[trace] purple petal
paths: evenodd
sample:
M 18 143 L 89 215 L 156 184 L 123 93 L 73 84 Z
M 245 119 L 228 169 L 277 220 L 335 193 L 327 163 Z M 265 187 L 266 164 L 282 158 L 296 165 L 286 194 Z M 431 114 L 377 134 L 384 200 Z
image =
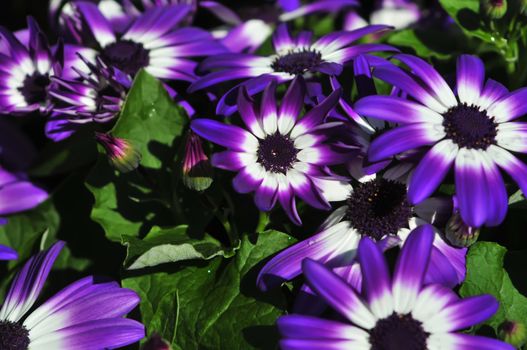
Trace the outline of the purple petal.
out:
M 450 140 L 443 140 L 430 149 L 419 163 L 411 177 L 408 189 L 408 199 L 413 205 L 421 202 L 432 194 L 444 179 L 450 169 L 459 150 L 458 146 Z
M 14 260 L 18 259 L 18 255 L 17 252 L 13 249 L 9 247 L 2 245 L 0 245 L 0 260 Z
M 457 65 L 457 93 L 461 102 L 470 105 L 475 105 L 480 98 L 485 76 L 485 70 L 483 62 L 478 57 L 470 55 L 462 55 L 458 58 Z
M 245 86 L 243 86 L 239 89 L 239 93 L 237 103 L 239 112 L 241 117 L 245 124 L 254 135 L 261 139 L 265 139 L 265 134 L 263 130 L 256 112 L 253 99 L 249 95 Z
M 259 187 L 256 190 L 254 199 L 255 203 L 259 210 L 264 211 L 270 211 L 274 206 L 278 198 L 278 182 L 277 177 L 273 174 L 267 173 Z M 283 176 L 285 176 L 281 174 L 277 176 Z
M 346 350 L 353 349 L 357 346 L 362 344 L 364 342 L 358 342 L 350 340 L 321 340 L 307 339 L 309 340 L 301 339 L 286 339 L 280 341 L 280 348 L 283 350 L 322 350 L 320 349 L 329 350 Z
M 281 23 L 276 28 L 272 38 L 273 45 L 275 52 L 280 53 L 286 51 L 291 48 L 295 45 L 291 36 L 289 32 L 287 24 Z
M 236 191 L 240 193 L 249 193 L 255 191 L 259 187 L 262 182 L 265 175 L 265 170 L 258 164 L 254 164 L 252 165 L 241 169 L 241 171 L 235 177 L 233 180 L 233 186 Z
M 335 107 L 338 102 L 341 95 L 341 89 L 337 89 L 331 93 L 328 97 L 305 114 L 303 118 L 297 123 L 291 132 L 291 137 L 294 138 L 304 133 L 312 131 L 313 128 L 319 125 L 330 111 Z
M 303 79 L 300 75 L 292 81 L 284 97 L 280 108 L 278 120 L 278 129 L 282 135 L 288 134 L 295 124 L 297 118 L 302 110 L 304 103 L 304 97 L 306 93 L 306 87 Z
M 83 19 L 86 23 L 88 28 L 91 32 L 97 41 L 99 45 L 103 48 L 109 44 L 115 42 L 116 40 L 115 36 L 111 28 L 110 24 L 98 9 L 97 5 L 92 3 L 84 2 L 77 2 L 76 6 Z
M 397 260 L 393 282 L 393 295 L 395 311 L 399 313 L 405 313 L 410 312 L 417 299 L 418 295 L 421 290 L 426 270 L 428 266 L 434 237 L 434 233 L 431 225 L 422 225 L 412 231 L 405 242 Z
M 487 337 L 481 336 L 476 336 L 467 334 L 451 333 L 438 335 L 442 338 L 445 343 L 451 344 L 451 348 L 454 350 L 515 350 L 516 348 L 510 344 L 499 340 Z
M 509 93 L 508 89 L 502 84 L 491 79 L 488 79 L 486 82 L 478 102 L 478 104 L 482 109 L 486 109 L 495 102 L 503 97 Z
M 387 317 L 393 313 L 393 305 L 391 291 L 391 281 L 387 263 L 382 252 L 372 240 L 368 238 L 362 238 L 359 244 L 358 259 L 362 274 L 362 292 L 365 294 L 371 310 L 378 319 Z
M 368 333 L 361 329 L 350 325 L 338 322 L 321 319 L 314 317 L 298 315 L 288 315 L 280 317 L 277 321 L 277 325 L 281 334 L 286 338 L 301 339 L 351 339 L 364 339 L 368 338 Z
M 19 321 L 31 308 L 37 299 L 42 289 L 55 260 L 64 246 L 64 242 L 60 241 L 51 246 L 47 251 L 42 251 L 29 259 L 15 277 L 4 303 L 0 311 L 0 319 L 15 322 Z
M 442 103 L 443 104 L 448 107 L 453 107 L 457 105 L 457 99 L 449 86 L 439 73 L 429 64 L 421 58 L 406 54 L 401 54 L 399 55 L 395 55 L 394 58 L 404 63 L 411 69 L 413 74 L 414 74 L 422 80 Z
M 305 240 L 285 249 L 266 263 L 260 272 L 257 279 L 257 285 L 264 291 L 275 287 L 284 282 L 292 279 L 300 274 L 302 270 L 302 262 L 306 257 L 318 261 L 325 262 L 332 252 L 341 247 L 342 243 L 346 241 L 346 237 L 348 226 L 347 222 L 343 222 L 333 226 Z M 348 249 L 353 250 L 357 247 L 351 247 Z
M 312 207 L 323 210 L 328 210 L 332 207 L 328 202 L 322 195 L 311 179 L 303 173 L 300 172 L 294 169 L 290 169 L 287 174 L 287 179 L 290 184 L 294 190 L 295 194 Z
M 491 145 L 487 150 L 491 159 L 492 159 L 512 177 L 518 184 L 523 193 L 527 195 L 527 166 L 521 161 L 510 153 L 502 148 L 497 146 Z
M 237 171 L 250 164 L 251 155 L 246 153 L 231 151 L 223 151 L 212 155 L 211 162 L 213 166 L 221 169 L 233 171 Z
M 448 107 L 442 104 L 435 96 L 425 89 L 409 75 L 401 69 L 397 67 L 392 67 L 383 66 L 375 68 L 373 72 L 374 76 L 400 89 L 417 100 L 438 113 L 442 113 L 447 111 Z
M 6 215 L 27 210 L 35 207 L 44 201 L 48 198 L 48 193 L 40 188 L 27 181 L 20 181 L 8 184 L 0 188 L 0 215 Z
M 31 341 L 31 346 L 36 348 L 47 349 L 66 349 L 89 350 L 104 348 L 117 348 L 132 344 L 144 338 L 145 334 L 144 326 L 140 323 L 134 320 L 118 318 L 107 319 L 91 321 L 64 328 L 43 336 Z
M 196 119 L 191 122 L 191 127 L 194 132 L 200 136 L 212 142 L 237 151 L 256 151 L 259 146 L 257 139 L 251 134 L 238 126 L 230 125 L 209 119 Z
M 433 329 L 435 333 L 456 331 L 476 325 L 488 319 L 495 314 L 499 307 L 498 301 L 492 295 L 481 295 L 463 299 L 451 304 L 444 308 L 425 322 L 425 327 L 428 329 Z
M 291 221 L 296 225 L 300 226 L 302 223 L 301 219 L 297 211 L 295 197 L 294 192 L 290 185 L 284 181 L 279 181 L 278 199 L 283 209 Z
M 339 63 L 344 64 L 352 60 L 357 56 L 363 54 L 373 52 L 386 51 L 390 52 L 391 51 L 399 52 L 399 50 L 394 47 L 390 45 L 384 44 L 376 44 L 371 43 L 367 44 L 363 44 L 357 45 L 350 47 L 345 48 L 335 51 L 324 56 L 324 59 L 330 61 Z
M 466 260 L 467 248 L 460 248 L 454 247 L 445 242 L 440 236 L 436 234 L 434 241 L 434 248 L 439 250 L 446 259 L 452 266 L 455 270 L 457 275 L 457 284 L 458 284 L 464 281 L 466 273 Z
M 435 129 L 433 124 L 423 123 L 417 123 L 400 126 L 381 135 L 372 142 L 368 151 L 368 157 L 369 161 L 375 162 L 383 160 L 399 153 L 427 145 L 431 145 L 441 139 L 445 135 L 443 130 L 433 130 Z
M 503 221 L 507 213 L 508 205 L 508 196 L 503 179 L 494 161 L 485 153 L 481 153 L 482 159 L 482 167 L 484 175 L 486 179 L 485 183 L 487 187 L 486 193 L 488 194 L 487 201 L 489 206 L 486 225 L 491 226 L 499 226 Z
M 513 120 L 522 116 L 527 113 L 527 104 L 524 103 L 527 98 L 527 89 L 525 87 L 514 91 L 500 98 L 494 103 L 489 107 L 487 111 L 489 115 L 495 118 L 496 122 L 501 123 Z
M 261 103 L 260 114 L 264 130 L 268 135 L 274 134 L 278 128 L 277 121 L 278 116 L 277 113 L 277 106 L 275 94 L 276 94 L 276 88 L 277 84 L 275 80 L 272 80 L 266 87 L 264 90 Z
M 455 182 L 457 197 L 460 213 L 464 222 L 470 226 L 479 227 L 485 222 L 489 214 L 490 207 L 488 202 L 489 198 L 487 182 L 483 168 L 483 157 L 479 150 L 461 148 L 455 160 Z
M 369 329 L 373 328 L 376 322 L 375 317 L 356 293 L 351 288 L 346 282 L 323 265 L 310 259 L 305 259 L 302 264 L 302 269 L 310 287 L 332 307 L 355 324 L 365 329 Z
M 434 246 L 431 251 L 430 259 L 427 271 L 425 276 L 424 283 L 428 285 L 429 284 L 439 284 L 451 288 L 453 288 L 460 282 L 456 271 L 445 255 L 443 255 L 441 251 Z
M 392 96 L 386 96 L 374 95 L 372 96 L 367 96 L 357 101 L 354 106 L 354 110 L 361 115 L 397 123 L 432 123 L 441 124 L 444 118 L 438 113 L 420 104 L 405 99 Z

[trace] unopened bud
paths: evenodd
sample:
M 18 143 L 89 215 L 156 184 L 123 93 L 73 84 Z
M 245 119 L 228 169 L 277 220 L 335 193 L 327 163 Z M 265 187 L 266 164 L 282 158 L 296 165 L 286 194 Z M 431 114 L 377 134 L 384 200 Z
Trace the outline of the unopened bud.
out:
M 198 191 L 202 191 L 208 188 L 212 183 L 212 167 L 208 158 L 203 149 L 201 138 L 196 134 L 190 131 L 187 137 L 185 148 L 185 152 L 182 167 L 183 178 L 182 176 L 183 182 L 187 188 Z
M 507 11 L 507 0 L 481 0 L 480 4 L 481 4 L 482 7 L 485 14 L 489 17 L 493 19 L 499 19 L 503 17 L 506 13 Z
M 500 325 L 499 330 L 499 337 L 503 340 L 517 348 L 521 347 L 527 343 L 527 332 L 526 327 L 523 323 L 516 321 L 512 321 L 506 320 Z
M 468 247 L 477 241 L 480 233 L 480 229 L 468 225 L 463 221 L 459 212 L 455 212 L 452 216 L 448 221 L 446 227 L 445 232 L 447 240 L 453 245 L 457 247 Z
M 118 170 L 124 173 L 129 172 L 137 168 L 141 159 L 141 153 L 134 147 L 130 141 L 123 139 L 114 137 L 109 134 L 101 133 L 96 133 L 95 137 L 98 143 L 102 145 L 105 150 L 111 165 Z

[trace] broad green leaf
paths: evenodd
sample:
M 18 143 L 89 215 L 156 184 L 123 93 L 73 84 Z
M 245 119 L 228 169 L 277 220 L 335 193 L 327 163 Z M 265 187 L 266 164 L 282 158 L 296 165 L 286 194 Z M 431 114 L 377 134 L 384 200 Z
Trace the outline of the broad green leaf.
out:
M 155 230 L 151 232 L 142 240 L 132 237 L 124 237 L 122 243 L 127 246 L 127 257 L 125 263 L 129 270 L 139 269 L 143 268 L 156 266 L 161 264 L 195 259 L 208 260 L 218 256 L 229 257 L 234 254 L 232 250 L 226 251 L 219 241 L 208 235 L 200 239 L 194 239 L 188 236 L 188 226 L 183 225 L 174 228 L 162 230 Z
M 173 224 L 170 219 L 172 217 L 175 200 L 173 191 L 176 174 L 174 174 L 175 161 L 178 145 L 188 118 L 184 110 L 173 102 L 162 83 L 142 70 L 137 76 L 125 103 L 121 114 L 112 132 L 113 136 L 129 140 L 142 153 L 141 169 L 125 174 L 118 173 L 107 164 L 106 156 L 103 154 L 87 178 L 87 186 L 94 195 L 95 201 L 91 215 L 104 229 L 108 238 L 113 241 L 120 242 L 122 236 L 135 236 L 146 235 L 154 225 L 163 226 Z
M 180 265 L 172 270 L 124 279 L 123 285 L 138 292 L 142 299 L 140 307 L 142 319 L 148 327 L 148 334 L 159 333 L 164 339 L 171 340 L 173 348 L 186 350 L 201 349 L 276 349 L 277 336 L 274 324 L 285 308 L 285 302 L 280 290 L 264 294 L 256 289 L 256 277 L 263 261 L 270 256 L 292 243 L 291 239 L 288 235 L 275 231 L 266 231 L 259 235 L 257 242 L 253 242 L 245 235 L 236 254 L 232 259 L 215 258 L 208 264 L 201 262 L 191 265 Z M 177 315 L 177 319 L 157 317 L 166 314 Z
M 464 297 L 485 294 L 492 294 L 500 303 L 500 308 L 494 316 L 485 322 L 496 330 L 506 320 L 513 320 L 522 322 L 527 325 L 527 298 L 522 295 L 514 286 L 507 272 L 503 267 L 504 259 L 507 249 L 495 243 L 487 242 L 478 242 L 471 247 L 467 256 L 467 276 L 460 290 L 460 294 Z

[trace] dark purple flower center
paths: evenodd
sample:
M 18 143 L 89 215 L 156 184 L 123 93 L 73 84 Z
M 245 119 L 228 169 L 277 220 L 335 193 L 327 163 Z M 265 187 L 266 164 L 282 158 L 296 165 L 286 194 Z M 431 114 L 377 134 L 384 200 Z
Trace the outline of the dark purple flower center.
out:
M 130 40 L 121 40 L 104 47 L 101 57 L 106 64 L 117 68 L 123 72 L 134 76 L 141 68 L 148 66 L 149 62 L 149 51 L 145 49 L 143 45 Z
M 350 221 L 350 226 L 357 230 L 360 234 L 371 237 L 377 240 L 388 234 L 396 234 L 402 228 L 407 226 L 408 222 L 412 215 L 412 206 L 408 203 L 406 195 L 406 189 L 404 185 L 394 181 L 383 179 L 375 179 L 368 182 L 359 184 L 354 190 L 347 200 L 347 209 L 345 220 Z
M 427 350 L 426 342 L 429 335 L 423 328 L 421 322 L 415 320 L 410 314 L 400 315 L 395 313 L 390 316 L 377 322 L 374 328 L 370 332 L 370 338 L 371 350 Z
M 322 57 L 320 52 L 304 49 L 301 51 L 291 51 L 284 55 L 277 57 L 271 65 L 271 68 L 276 72 L 283 72 L 288 73 L 294 75 L 299 75 L 312 70 L 322 62 Z
M 273 134 L 260 141 L 257 153 L 258 161 L 267 171 L 272 172 L 285 174 L 290 169 L 297 160 L 298 151 L 294 146 L 294 142 L 289 137 L 278 133 Z
M 27 350 L 30 344 L 29 333 L 27 329 L 23 325 L 16 323 L 8 321 L 0 321 L 0 349 L 5 350 Z
M 451 139 L 461 147 L 479 149 L 485 149 L 490 145 L 495 143 L 495 138 L 497 134 L 497 123 L 495 123 L 494 118 L 488 116 L 485 110 L 480 110 L 475 106 L 469 106 L 464 103 L 450 109 L 443 115 L 444 119 L 443 124 L 447 137 Z
M 31 75 L 27 75 L 23 82 L 23 86 L 18 89 L 20 91 L 28 105 L 45 102 L 47 98 L 47 90 L 50 83 L 49 74 L 43 74 L 36 72 Z

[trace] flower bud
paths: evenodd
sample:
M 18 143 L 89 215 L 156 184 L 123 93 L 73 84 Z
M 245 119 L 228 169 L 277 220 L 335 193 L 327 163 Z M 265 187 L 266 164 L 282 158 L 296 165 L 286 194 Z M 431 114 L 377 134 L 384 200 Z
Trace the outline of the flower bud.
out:
M 500 325 L 499 330 L 499 337 L 503 340 L 517 348 L 521 347 L 527 343 L 527 332 L 526 327 L 522 322 L 506 320 Z
M 208 188 L 212 183 L 212 168 L 209 159 L 203 149 L 201 138 L 190 130 L 186 140 L 185 151 L 182 168 L 183 176 L 182 178 L 183 182 L 187 188 L 198 191 L 202 191 Z
M 137 168 L 141 159 L 141 154 L 128 140 L 117 138 L 105 133 L 96 133 L 95 137 L 98 143 L 102 145 L 105 150 L 111 165 L 118 170 L 124 173 L 129 172 Z
M 507 0 L 481 0 L 480 4 L 485 14 L 489 17 L 493 19 L 499 19 L 503 17 L 506 13 L 507 11 Z
M 481 229 L 469 226 L 463 221 L 459 212 L 455 212 L 449 220 L 448 220 L 445 231 L 446 237 L 449 243 L 457 247 L 468 247 L 477 241 Z

